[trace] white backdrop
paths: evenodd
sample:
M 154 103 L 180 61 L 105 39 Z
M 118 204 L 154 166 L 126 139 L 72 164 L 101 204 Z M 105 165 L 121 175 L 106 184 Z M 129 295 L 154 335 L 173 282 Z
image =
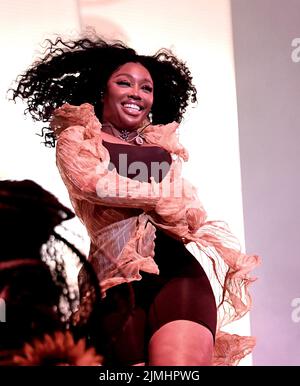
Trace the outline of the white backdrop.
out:
M 299 107 L 300 93 L 300 0 L 232 0 L 238 100 L 244 209 L 247 247 L 260 253 L 263 258 L 263 263 L 257 273 L 259 279 L 253 288 L 255 302 L 251 317 L 252 330 L 259 342 L 253 356 L 255 365 L 300 365 L 300 280 L 300 254 L 299 250 L 300 220 L 300 177 L 299 173 L 300 157 L 300 111 Z

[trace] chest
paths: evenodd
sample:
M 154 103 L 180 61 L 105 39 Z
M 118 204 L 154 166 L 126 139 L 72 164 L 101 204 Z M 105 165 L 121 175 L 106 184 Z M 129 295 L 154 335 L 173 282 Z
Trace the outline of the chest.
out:
M 165 150 L 157 146 L 132 146 L 124 144 L 107 142 L 103 140 L 103 146 L 105 146 L 109 152 L 110 156 L 110 162 L 109 169 L 113 171 L 114 167 L 120 175 L 143 182 L 150 182 L 150 177 L 152 176 L 156 182 L 160 182 L 165 176 L 169 170 L 172 160 L 171 155 Z

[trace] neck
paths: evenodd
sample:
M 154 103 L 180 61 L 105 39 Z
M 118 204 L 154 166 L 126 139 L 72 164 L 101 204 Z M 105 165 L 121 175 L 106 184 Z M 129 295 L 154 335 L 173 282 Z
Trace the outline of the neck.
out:
M 150 124 L 149 122 L 141 128 L 136 129 L 131 131 L 127 129 L 118 129 L 113 126 L 110 122 L 104 122 L 102 126 L 102 131 L 121 139 L 127 142 L 130 142 L 135 141 L 136 144 L 141 145 L 142 145 L 144 141 L 143 134 L 143 130 Z
M 122 139 L 126 141 L 129 141 L 134 138 L 137 134 L 137 130 L 119 129 L 118 129 L 110 123 L 109 122 L 105 122 L 102 126 L 102 131 L 103 131 L 114 136 Z

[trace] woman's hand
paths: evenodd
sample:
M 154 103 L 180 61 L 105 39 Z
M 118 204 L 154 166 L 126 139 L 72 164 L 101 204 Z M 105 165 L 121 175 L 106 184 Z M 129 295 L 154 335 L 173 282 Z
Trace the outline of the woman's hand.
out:
M 199 208 L 188 208 L 186 211 L 186 219 L 188 226 L 189 230 L 191 233 L 195 233 L 205 221 L 206 217 L 206 215 L 205 211 L 204 211 Z
M 205 221 L 207 216 L 205 210 L 198 201 L 187 203 L 184 198 L 175 197 L 167 197 L 165 198 L 161 198 L 155 208 L 155 212 L 167 223 L 174 224 L 179 223 L 188 227 L 189 232 L 195 233 Z M 189 207 L 189 205 L 195 205 L 195 207 Z M 200 206 L 196 207 L 197 203 Z

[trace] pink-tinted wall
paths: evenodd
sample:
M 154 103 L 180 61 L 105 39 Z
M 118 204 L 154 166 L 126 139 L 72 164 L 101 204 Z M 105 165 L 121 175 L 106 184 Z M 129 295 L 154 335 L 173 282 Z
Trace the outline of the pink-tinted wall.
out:
M 254 365 L 300 365 L 300 298 L 300 255 L 299 251 L 300 227 L 300 46 L 300 0 L 232 0 L 232 18 L 236 73 L 242 179 L 246 246 L 247 250 L 255 251 L 263 257 L 263 263 L 256 273 L 259 278 L 253 287 L 254 307 L 251 316 L 251 327 L 253 334 L 257 336 L 257 347 L 253 356 Z

